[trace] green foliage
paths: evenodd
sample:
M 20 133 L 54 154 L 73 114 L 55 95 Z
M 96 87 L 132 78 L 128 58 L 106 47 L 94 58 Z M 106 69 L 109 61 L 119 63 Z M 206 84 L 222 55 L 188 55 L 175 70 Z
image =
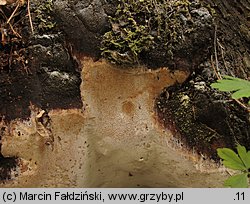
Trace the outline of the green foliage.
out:
M 249 81 L 238 78 L 228 76 L 224 76 L 224 79 L 220 80 L 216 81 L 218 82 L 212 84 L 211 86 L 220 90 L 220 91 L 224 91 L 228 92 L 232 91 L 233 92 L 232 97 L 234 99 L 238 99 L 244 97 L 250 97 L 250 83 Z M 250 100 L 249 103 L 250 105 Z
M 232 150 L 228 148 L 224 148 L 220 149 L 221 148 L 217 149 L 218 154 L 221 159 L 223 159 L 223 164 L 227 167 L 231 169 L 238 170 L 245 170 L 246 168 L 244 164 L 237 154 Z
M 228 148 L 219 148 L 218 147 L 217 152 L 219 156 L 223 161 L 224 166 L 230 169 L 237 170 L 238 170 L 242 173 L 232 176 L 225 181 L 224 185 L 228 187 L 240 188 L 244 188 L 248 187 L 248 178 L 250 175 L 250 151 L 247 152 L 245 147 L 238 144 L 237 147 L 237 153 L 236 153 L 232 150 Z
M 245 147 L 238 144 L 237 147 L 237 153 L 236 153 L 232 150 L 228 148 L 218 148 L 217 151 L 218 155 L 223 161 L 224 166 L 231 169 L 236 170 L 238 170 L 242 173 L 232 176 L 225 181 L 224 184 L 227 187 L 241 188 L 245 188 L 249 186 L 249 182 L 248 179 L 250 175 L 250 151 L 247 151 Z M 211 87 L 218 89 L 221 91 L 229 92 L 233 92 L 232 97 L 234 99 L 238 99 L 244 97 L 250 97 L 250 83 L 249 81 L 238 78 L 228 76 L 224 76 L 224 78 L 220 80 L 219 80 L 215 83 L 211 84 Z M 249 103 L 250 105 L 250 100 Z
M 239 174 L 232 176 L 225 181 L 224 183 L 225 187 L 243 188 L 247 188 L 248 186 L 248 174 L 246 173 L 242 173 L 244 174 Z

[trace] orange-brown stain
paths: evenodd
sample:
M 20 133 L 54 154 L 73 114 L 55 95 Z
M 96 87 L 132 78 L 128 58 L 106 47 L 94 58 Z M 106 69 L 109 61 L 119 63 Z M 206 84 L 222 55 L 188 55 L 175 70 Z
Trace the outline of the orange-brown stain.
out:
M 135 112 L 135 105 L 130 101 L 125 101 L 122 105 L 122 112 L 130 116 L 132 116 Z

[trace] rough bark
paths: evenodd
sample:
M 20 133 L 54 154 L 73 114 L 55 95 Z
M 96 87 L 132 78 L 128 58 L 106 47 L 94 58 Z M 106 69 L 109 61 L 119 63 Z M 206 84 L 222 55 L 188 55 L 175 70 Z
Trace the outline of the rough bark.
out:
M 217 0 L 213 1 L 207 1 L 216 11 L 217 15 L 216 19 L 217 31 L 217 35 L 219 43 L 218 47 L 219 63 L 222 74 L 228 74 L 237 76 L 242 78 L 249 79 L 249 69 L 250 71 L 249 62 L 250 33 L 249 28 L 250 24 L 249 19 L 250 3 L 248 0 L 232 1 Z
M 1 7 L 0 86 L 1 147 L 0 162 L 0 179 L 10 186 L 84 186 L 97 187 L 131 186 L 177 187 L 204 186 L 211 187 L 220 186 L 223 177 L 218 168 L 216 148 L 225 146 L 234 148 L 236 141 L 250 149 L 250 131 L 249 112 L 231 99 L 229 95 L 211 89 L 210 83 L 216 80 L 218 74 L 226 74 L 248 79 L 250 67 L 250 28 L 249 18 L 250 2 L 246 0 L 234 1 L 218 0 L 201 2 L 197 0 L 173 1 L 179 3 L 171 5 L 177 11 L 166 17 L 164 12 L 157 15 L 160 3 L 152 13 L 142 7 L 138 14 L 133 10 L 131 16 L 135 18 L 129 23 L 117 14 L 118 5 L 128 0 L 57 0 L 53 1 L 37 0 L 31 3 L 31 13 L 34 29 L 33 35 L 27 14 L 27 4 L 22 5 L 18 11 L 10 21 L 13 29 L 6 22 L 17 5 L 12 3 Z M 52 160 L 57 160 L 65 153 L 71 156 L 64 156 L 70 161 L 64 169 L 62 162 L 57 163 L 61 170 L 54 174 L 59 177 L 74 168 L 72 175 L 57 184 L 53 183 L 54 167 L 49 165 L 49 181 L 44 181 L 47 177 L 44 167 Z M 141 29 L 132 40 L 120 41 L 120 37 L 124 35 L 124 28 L 133 32 L 133 25 Z M 168 23 L 177 22 L 178 26 L 173 30 L 154 20 L 153 17 L 168 18 Z M 25 172 L 32 172 L 36 177 L 40 171 L 42 177 L 36 182 L 26 181 Z M 134 41 L 143 37 L 147 39 L 135 50 L 130 47 Z M 28 146 L 36 152 L 33 156 L 30 151 L 19 149 L 20 144 Z M 154 24 L 149 30 L 143 19 L 145 15 Z M 67 117 L 77 131 L 70 127 L 63 117 Z M 116 181 L 108 176 L 109 171 L 117 175 Z M 146 180 L 147 172 L 158 181 Z M 163 38 L 157 38 L 157 30 L 162 37 L 165 31 L 170 34 Z M 63 130 L 71 137 L 76 137 L 77 143 L 64 135 Z M 167 168 L 160 177 L 154 167 L 161 170 Z M 122 42 L 125 47 L 115 47 L 113 43 Z M 165 12 L 170 8 L 160 1 Z M 74 180 L 74 172 L 83 177 Z M 65 152 L 62 148 L 71 148 L 71 150 Z M 117 126 L 108 126 L 111 121 Z M 125 162 L 118 162 L 123 157 Z M 60 110 L 64 113 L 61 119 Z M 83 167 L 85 172 L 78 171 Z M 79 159 L 81 166 L 76 164 Z M 106 33 L 111 33 L 110 39 Z M 130 180 L 125 182 L 128 175 Z M 58 130 L 62 124 L 62 131 Z M 151 151 L 153 157 L 148 156 Z M 49 158 L 44 159 L 43 154 Z M 103 183 L 98 181 L 103 178 Z M 150 31 L 150 35 L 144 31 Z M 195 168 L 195 164 L 201 168 Z M 203 177 L 208 174 L 207 179 Z
M 249 111 L 234 101 L 225 102 L 231 99 L 229 95 L 220 93 L 210 88 L 210 83 L 217 79 L 217 75 L 229 75 L 249 79 L 249 24 L 249 1 L 217 1 L 207 1 L 216 12 L 213 30 L 213 39 L 211 43 L 210 57 L 202 63 L 196 68 L 195 73 L 191 74 L 190 79 L 180 86 L 170 88 L 164 91 L 159 98 L 157 104 L 157 109 L 160 119 L 165 126 L 173 130 L 178 137 L 186 143 L 189 148 L 194 148 L 200 153 L 217 160 L 216 151 L 217 148 L 226 146 L 234 149 L 237 142 L 244 145 L 249 149 L 250 147 L 250 134 Z

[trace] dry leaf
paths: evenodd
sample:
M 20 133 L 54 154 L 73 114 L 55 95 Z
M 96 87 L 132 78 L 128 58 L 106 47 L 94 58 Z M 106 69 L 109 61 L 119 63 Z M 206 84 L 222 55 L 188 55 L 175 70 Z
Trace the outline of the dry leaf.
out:
M 7 5 L 18 3 L 20 5 L 24 5 L 26 1 L 27 0 L 0 0 L 0 5 L 4 5 L 9 4 Z
M 5 0 L 0 0 L 0 5 L 6 5 L 7 3 L 7 1 Z

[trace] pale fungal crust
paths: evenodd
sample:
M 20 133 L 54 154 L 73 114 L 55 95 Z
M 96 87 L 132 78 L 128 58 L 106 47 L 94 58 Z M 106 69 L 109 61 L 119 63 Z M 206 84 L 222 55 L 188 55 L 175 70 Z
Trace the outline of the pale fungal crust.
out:
M 37 129 L 37 121 L 46 114 L 43 110 L 33 107 L 31 116 L 28 121 L 12 121 L 10 125 L 10 132 L 3 137 L 2 154 L 6 156 L 19 156 L 20 164 L 16 171 L 17 176 L 1 185 L 7 187 L 139 187 L 221 187 L 225 176 L 213 163 L 200 159 L 194 152 L 190 152 L 181 146 L 181 143 L 174 138 L 171 132 L 161 127 L 155 118 L 154 109 L 154 99 L 164 87 L 185 81 L 189 74 L 182 71 L 171 72 L 165 68 L 157 70 L 143 70 L 137 72 L 120 69 L 104 60 L 94 61 L 89 58 L 81 58 L 83 66 L 81 92 L 83 102 L 86 110 L 74 109 L 49 111 L 48 115 L 51 120 L 51 133 L 54 138 L 54 149 L 47 145 Z

